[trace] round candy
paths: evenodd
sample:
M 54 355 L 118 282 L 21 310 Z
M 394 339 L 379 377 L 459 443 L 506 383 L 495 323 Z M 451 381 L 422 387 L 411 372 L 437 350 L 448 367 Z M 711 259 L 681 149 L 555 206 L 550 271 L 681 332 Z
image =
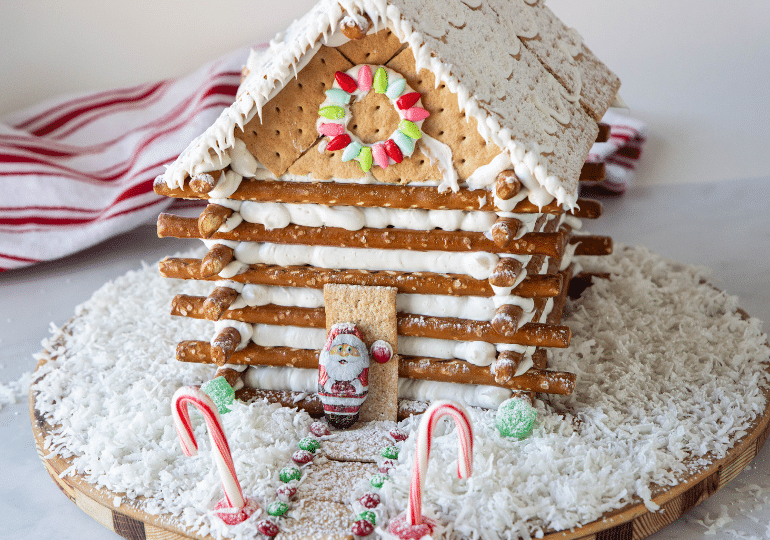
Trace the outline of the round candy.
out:
M 400 442 L 405 440 L 409 437 L 408 436 L 405 432 L 399 429 L 394 429 L 389 432 L 391 437 L 396 441 Z
M 303 465 L 309 463 L 313 460 L 313 454 L 306 450 L 298 450 L 292 454 L 292 460 L 299 465 Z
M 269 520 L 265 519 L 258 522 L 256 526 L 259 533 L 269 537 L 274 537 L 279 533 L 279 529 L 277 525 L 273 522 Z
M 520 439 L 529 435 L 532 431 L 537 414 L 536 410 L 527 400 L 519 398 L 510 398 L 499 405 L 495 420 L 495 424 L 498 430 L 503 437 L 515 437 Z
M 245 499 L 246 505 L 242 508 L 234 508 L 230 506 L 226 499 L 222 499 L 217 502 L 214 508 L 216 514 L 222 521 L 228 525 L 236 525 L 243 522 L 255 512 L 259 507 L 255 501 L 251 499 Z
M 299 469 L 295 467 L 284 467 L 279 473 L 279 477 L 282 482 L 287 483 L 293 480 L 299 480 L 301 477 L 301 473 Z
M 364 507 L 369 509 L 377 507 L 381 502 L 379 494 L 374 493 L 370 492 L 363 495 L 359 500 L 360 504 Z
M 378 471 L 383 474 L 387 474 L 395 465 L 395 463 L 391 460 L 386 460 L 378 467 Z
M 403 540 L 418 540 L 432 533 L 435 525 L 432 521 L 423 516 L 423 523 L 416 525 L 410 525 L 407 518 L 406 514 L 402 513 L 391 520 L 388 526 L 388 532 L 398 537 Z
M 378 473 L 374 475 L 370 480 L 370 484 L 375 488 L 381 488 L 386 480 L 389 478 L 386 474 Z
M 331 434 L 327 426 L 324 422 L 316 421 L 311 424 L 310 428 L 310 432 L 317 437 L 325 436 Z
M 317 451 L 320 446 L 320 442 L 316 438 L 312 437 L 305 437 L 299 441 L 298 445 L 300 449 L 313 453 Z
M 381 449 L 381 456 L 387 459 L 393 460 L 398 459 L 399 449 L 395 446 L 388 446 Z
M 357 536 L 367 536 L 371 534 L 374 530 L 374 526 L 368 521 L 364 520 L 360 520 L 355 522 L 351 528 L 351 532 Z
M 376 525 L 376 515 L 373 511 L 369 510 L 365 510 L 358 514 L 357 520 L 365 520 L 369 522 L 373 525 Z
M 285 500 L 290 500 L 295 496 L 297 492 L 297 487 L 287 485 L 283 485 L 276 489 L 276 494 L 280 499 Z
M 272 516 L 281 516 L 285 514 L 288 510 L 288 506 L 285 502 L 279 501 L 275 501 L 269 505 L 267 509 L 267 513 Z

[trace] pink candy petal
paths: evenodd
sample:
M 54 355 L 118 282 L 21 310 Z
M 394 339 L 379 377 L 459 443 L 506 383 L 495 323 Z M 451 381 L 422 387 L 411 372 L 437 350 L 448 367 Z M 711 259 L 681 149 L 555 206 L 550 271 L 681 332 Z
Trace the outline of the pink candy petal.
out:
M 332 123 L 323 123 L 318 126 L 318 130 L 319 134 L 331 137 L 334 137 L 343 134 L 345 129 L 342 124 Z
M 384 147 L 383 143 L 377 143 L 372 146 L 372 154 L 374 161 L 376 165 L 383 169 L 387 168 L 389 163 L 389 159 Z
M 427 110 L 417 107 L 412 107 L 404 112 L 404 118 L 410 121 L 415 122 L 423 120 L 431 114 Z
M 364 65 L 359 69 L 358 76 L 358 86 L 362 92 L 368 92 L 371 88 L 373 79 L 370 67 L 368 65 Z

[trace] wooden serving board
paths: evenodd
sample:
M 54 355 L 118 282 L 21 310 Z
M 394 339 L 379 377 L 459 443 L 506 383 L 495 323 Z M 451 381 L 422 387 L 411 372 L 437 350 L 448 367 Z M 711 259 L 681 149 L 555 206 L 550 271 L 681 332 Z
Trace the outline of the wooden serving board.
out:
M 637 540 L 647 537 L 669 524 L 725 486 L 747 467 L 763 446 L 770 433 L 770 391 L 764 390 L 768 401 L 763 414 L 755 420 L 745 436 L 721 459 L 691 475 L 683 478 L 680 484 L 653 492 L 653 501 L 661 507 L 659 512 L 651 512 L 640 502 L 604 514 L 600 519 L 574 530 L 548 532 L 543 540 Z M 94 487 L 78 474 L 61 476 L 71 465 L 71 459 L 64 459 L 56 455 L 48 456 L 43 442 L 51 427 L 35 408 L 35 395 L 32 391 L 29 397 L 32 428 L 38 453 L 47 471 L 65 495 L 83 511 L 102 525 L 129 540 L 214 540 L 211 536 L 201 536 L 185 530 L 172 519 L 149 514 L 143 511 L 137 502 L 126 502 L 124 497 L 111 491 Z M 119 507 L 112 505 L 116 498 L 122 501 Z

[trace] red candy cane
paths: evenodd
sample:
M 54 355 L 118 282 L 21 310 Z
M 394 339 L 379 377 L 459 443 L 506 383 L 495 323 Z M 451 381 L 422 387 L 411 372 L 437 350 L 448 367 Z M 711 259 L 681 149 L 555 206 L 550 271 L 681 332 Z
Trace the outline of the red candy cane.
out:
M 409 499 L 406 514 L 409 525 L 420 525 L 424 522 L 421 511 L 422 501 L 422 492 L 427 471 L 432 437 L 434 429 L 441 417 L 449 414 L 454 420 L 457 427 L 459 451 L 458 462 L 458 478 L 464 479 L 470 477 L 472 469 L 473 431 L 467 411 L 459 404 L 446 400 L 440 400 L 433 403 L 424 413 L 418 430 L 415 455 Z
M 221 479 L 225 495 L 225 500 L 218 503 L 217 508 L 223 510 L 217 514 L 228 524 L 239 523 L 247 518 L 256 508 L 255 502 L 244 498 L 236 473 L 230 450 L 217 408 L 209 396 L 196 387 L 182 387 L 177 390 L 172 399 L 172 412 L 176 429 L 185 456 L 193 456 L 197 454 L 197 445 L 189 415 L 188 405 L 194 405 L 203 415 L 208 428 L 214 459 Z

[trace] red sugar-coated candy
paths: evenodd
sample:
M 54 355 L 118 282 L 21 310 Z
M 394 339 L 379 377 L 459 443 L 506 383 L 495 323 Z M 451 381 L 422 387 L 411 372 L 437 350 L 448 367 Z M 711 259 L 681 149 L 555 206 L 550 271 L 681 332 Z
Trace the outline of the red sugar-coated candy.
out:
M 387 474 L 395 465 L 394 461 L 390 460 L 386 460 L 379 466 L 378 471 L 383 474 Z
M 394 429 L 389 432 L 391 437 L 396 441 L 403 441 L 407 439 L 408 435 L 403 431 L 399 429 Z
M 306 450 L 296 450 L 292 455 L 292 460 L 299 465 L 303 465 L 308 463 L 313 460 L 313 454 Z
M 375 361 L 382 364 L 388 362 L 392 356 L 392 347 L 386 342 L 382 340 L 378 340 L 372 345 L 371 350 L 372 355 Z
M 359 520 L 354 523 L 351 529 L 352 533 L 357 536 L 367 536 L 374 531 L 374 526 L 369 521 L 365 520 Z
M 297 488 L 292 486 L 286 485 L 281 485 L 276 491 L 276 493 L 279 498 L 287 501 L 293 498 L 296 494 Z
M 401 110 L 405 110 L 410 108 L 416 104 L 419 100 L 422 95 L 418 92 L 412 92 L 403 95 L 399 97 L 396 103 L 397 108 Z
M 258 522 L 257 527 L 258 532 L 266 536 L 270 537 L 274 537 L 279 533 L 279 529 L 277 525 L 273 522 L 269 520 L 265 519 Z
M 350 144 L 351 140 L 350 136 L 347 134 L 343 134 L 335 137 L 329 142 L 326 148 L 327 151 L 334 151 L 339 150 L 346 147 Z
M 356 91 L 358 87 L 356 81 L 349 75 L 338 70 L 335 74 L 335 79 L 342 89 L 346 92 L 350 94 Z
M 319 421 L 317 421 L 312 423 L 309 429 L 312 434 L 318 437 L 322 437 L 323 436 L 331 434 L 326 424 Z
M 380 503 L 380 497 L 378 494 L 369 492 L 363 495 L 359 500 L 360 504 L 364 507 L 369 509 L 376 508 Z
M 387 155 L 397 163 L 403 162 L 403 155 L 400 149 L 396 143 L 392 139 L 388 139 L 384 144 Z
M 387 529 L 389 533 L 393 534 L 404 540 L 418 540 L 424 536 L 432 533 L 435 525 L 432 521 L 424 516 L 422 516 L 423 523 L 416 525 L 409 524 L 405 513 L 399 515 L 390 522 Z
M 226 525 L 236 525 L 243 522 L 255 512 L 259 507 L 255 501 L 251 499 L 246 499 L 244 508 L 232 508 L 224 497 L 217 502 L 214 508 L 216 514 Z

